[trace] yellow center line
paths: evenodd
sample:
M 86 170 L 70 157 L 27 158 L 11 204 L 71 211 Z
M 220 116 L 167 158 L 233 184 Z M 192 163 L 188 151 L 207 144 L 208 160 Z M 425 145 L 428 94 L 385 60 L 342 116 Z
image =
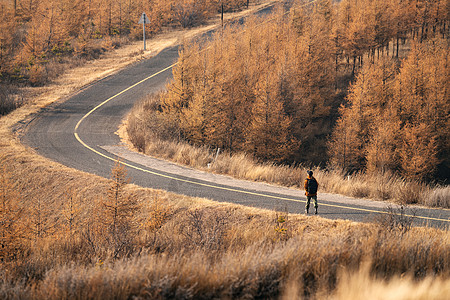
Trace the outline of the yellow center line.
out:
M 279 200 L 294 202 L 304 203 L 307 201 L 296 199 L 276 196 L 236 189 L 229 187 L 223 187 L 210 184 L 192 181 L 193 180 L 182 179 L 172 176 L 163 174 L 133 165 L 125 162 L 120 162 L 125 166 L 144 172 L 165 178 L 191 184 L 196 185 L 233 192 L 256 196 L 276 199 Z M 80 125 L 85 119 L 95 111 L 110 101 L 142 83 L 172 68 L 178 63 L 175 63 L 149 76 L 135 84 L 110 97 L 92 109 L 81 118 L 76 125 L 74 133 L 75 137 L 81 145 L 100 156 L 112 161 L 116 161 L 116 158 L 102 153 L 88 145 L 80 138 L 77 132 Z M 321 206 L 325 206 L 358 211 L 376 213 L 388 214 L 388 212 L 376 210 L 352 207 L 340 205 L 321 203 Z M 449 222 L 449 220 L 430 217 L 414 216 L 405 214 L 405 216 L 429 220 L 442 221 Z
M 197 182 L 185 179 L 181 179 L 173 176 L 163 174 L 136 166 L 125 162 L 120 162 L 124 165 L 131 168 L 147 173 L 177 181 L 221 190 L 268 198 L 293 202 L 306 203 L 306 200 L 302 200 L 284 197 L 269 195 L 261 193 L 247 191 L 229 187 L 223 187 L 205 183 Z M 103 157 L 112 161 L 116 161 L 116 158 L 107 155 L 98 151 L 85 143 L 79 136 L 77 132 L 80 125 L 88 116 L 101 107 L 112 100 L 137 86 L 150 79 L 166 71 L 171 69 L 179 63 L 177 62 L 151 75 L 134 84 L 118 93 L 112 96 L 96 106 L 83 116 L 77 123 L 74 129 L 74 135 L 80 144 L 89 150 Z M 321 206 L 324 206 L 338 208 L 366 212 L 384 214 L 389 214 L 389 212 L 370 209 L 359 208 L 333 204 L 321 203 Z M 430 217 L 416 216 L 405 214 L 404 216 L 428 220 L 450 222 L 450 219 L 445 219 Z
M 175 63 L 171 65 L 147 77 L 129 87 L 114 95 L 104 101 L 95 107 L 80 119 L 78 123 L 76 124 L 75 128 L 75 132 L 76 132 L 78 128 L 84 119 L 85 119 L 96 110 L 105 104 L 124 93 L 128 91 L 146 81 L 172 68 L 179 63 Z

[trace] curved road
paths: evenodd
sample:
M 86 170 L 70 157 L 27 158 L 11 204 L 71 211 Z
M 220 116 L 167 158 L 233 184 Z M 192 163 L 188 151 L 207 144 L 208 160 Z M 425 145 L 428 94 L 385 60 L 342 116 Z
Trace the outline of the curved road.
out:
M 137 100 L 147 94 L 156 92 L 164 88 L 165 84 L 172 77 L 171 68 L 178 58 L 178 47 L 173 47 L 165 50 L 155 57 L 135 64 L 111 76 L 105 78 L 87 87 L 66 101 L 57 103 L 41 110 L 31 122 L 22 140 L 26 144 L 36 149 L 41 155 L 70 167 L 109 178 L 116 156 L 120 155 L 128 169 L 128 174 L 132 182 L 141 186 L 166 190 L 187 195 L 263 208 L 287 210 L 291 213 L 303 213 L 305 200 L 303 191 L 273 186 L 266 184 L 235 180 L 231 178 L 197 171 L 132 152 L 120 145 L 120 140 L 115 133 L 123 118 Z M 373 220 L 375 214 L 386 214 L 387 204 L 380 202 L 354 199 L 342 196 L 322 193 L 319 197 L 319 216 L 332 219 L 347 219 L 357 221 Z M 411 209 L 407 208 L 406 215 L 411 216 L 415 215 L 414 221 L 416 225 L 429 225 L 447 229 L 450 222 L 450 210 L 417 208 Z

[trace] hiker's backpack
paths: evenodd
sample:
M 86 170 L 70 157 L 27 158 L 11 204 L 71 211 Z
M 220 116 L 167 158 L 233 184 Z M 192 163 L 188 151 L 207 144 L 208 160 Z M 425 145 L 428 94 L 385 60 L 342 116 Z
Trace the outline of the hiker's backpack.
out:
M 308 190 L 308 194 L 317 194 L 318 186 L 317 182 L 314 177 L 310 179 L 306 179 L 308 180 L 308 186 L 307 184 Z

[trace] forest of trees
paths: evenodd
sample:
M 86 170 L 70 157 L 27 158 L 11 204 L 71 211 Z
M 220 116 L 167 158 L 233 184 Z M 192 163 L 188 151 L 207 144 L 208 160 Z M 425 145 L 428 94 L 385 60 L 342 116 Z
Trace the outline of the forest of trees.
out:
M 104 50 L 115 46 L 119 41 L 119 37 L 130 39 L 142 37 L 142 27 L 138 23 L 139 18 L 144 11 L 150 19 L 147 30 L 150 35 L 156 33 L 166 26 L 176 26 L 189 27 L 203 23 L 211 16 L 218 13 L 223 3 L 225 11 L 248 5 L 249 1 L 244 0 L 95 0 L 1 0 L 0 5 L 0 82 L 8 81 L 41 84 L 55 76 L 57 67 L 50 64 L 63 62 L 67 58 L 95 58 Z
M 442 172 L 448 171 L 450 154 L 449 150 L 450 106 L 449 96 L 450 86 L 450 58 L 447 40 L 437 39 L 426 43 L 414 44 L 411 51 L 398 69 L 395 61 L 387 57 L 364 65 L 349 90 L 347 106 L 341 108 L 341 114 L 329 145 L 331 157 L 334 163 L 353 170 L 363 167 L 370 171 L 397 170 L 406 178 L 423 179 L 434 174 L 437 169 Z
M 228 27 L 217 33 L 206 47 L 202 41 L 188 41 L 181 50 L 178 64 L 174 70 L 174 79 L 160 98 L 162 115 L 179 125 L 182 137 L 194 144 L 226 149 L 232 152 L 244 151 L 264 161 L 321 165 L 328 163 L 333 167 L 342 167 L 348 171 L 395 171 L 408 178 L 428 179 L 437 174 L 442 178 L 448 177 L 449 159 L 449 27 L 450 5 L 448 1 L 410 0 L 345 0 L 338 2 L 319 0 L 310 5 L 295 3 L 287 14 L 281 9 L 267 22 L 252 18 L 242 27 Z
M 257 19 L 248 20 L 243 31 L 241 28 L 229 28 L 217 34 L 205 50 L 201 51 L 201 44 L 194 42 L 186 45 L 180 54 L 179 62 L 174 71 L 174 82 L 169 85 L 167 94 L 163 95 L 162 104 L 163 111 L 180 124 L 184 137 L 196 144 L 204 144 L 234 151 L 245 151 L 265 160 L 283 161 L 289 158 L 299 161 L 304 159 L 294 156 L 303 152 L 309 152 L 308 160 L 320 149 L 320 143 L 324 146 L 324 138 L 319 142 L 316 135 L 324 134 L 331 129 L 331 123 L 328 119 L 335 99 L 334 72 L 335 72 L 330 42 L 324 33 L 328 29 L 320 23 L 324 19 L 313 15 L 306 34 L 302 36 L 292 22 L 285 22 L 282 16 L 277 16 L 278 20 L 262 26 L 256 25 L 261 21 Z
M 381 171 L 393 170 L 412 178 L 448 177 L 449 168 L 448 123 L 448 50 L 450 3 L 445 0 L 318 0 L 309 5 L 304 1 L 286 1 L 289 13 L 280 10 L 268 23 L 253 18 L 242 27 L 228 26 L 213 37 L 211 43 L 204 50 L 202 41 L 193 41 L 185 44 L 174 72 L 174 80 L 161 100 L 163 115 L 179 124 L 184 138 L 195 144 L 203 144 L 236 152 L 245 151 L 264 161 L 320 165 L 330 162 L 351 172 L 356 170 Z M 137 21 L 144 10 L 150 19 L 147 32 L 154 34 L 166 26 L 188 27 L 200 24 L 221 9 L 230 10 L 248 5 L 248 0 L 113 0 L 2 0 L 0 6 L 0 100 L 7 99 L 10 87 L 6 88 L 5 83 L 20 83 L 43 84 L 61 72 L 66 60 L 92 58 L 120 43 L 121 39 L 140 38 L 141 28 Z M 16 106 L 1 104 L 0 113 L 5 113 Z M 381 82 L 381 88 L 374 82 Z

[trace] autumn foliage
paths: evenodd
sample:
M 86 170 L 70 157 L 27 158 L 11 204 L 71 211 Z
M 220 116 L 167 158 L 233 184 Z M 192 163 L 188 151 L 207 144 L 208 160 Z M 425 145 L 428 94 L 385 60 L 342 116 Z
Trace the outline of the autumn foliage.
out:
M 449 231 L 422 227 L 411 227 L 394 213 L 368 224 L 284 214 L 198 199 L 129 185 L 125 168 L 118 161 L 114 166 L 109 180 L 64 167 L 30 153 L 2 136 L 0 163 L 0 299 L 164 298 L 315 298 L 358 299 L 375 295 L 386 298 L 401 294 L 406 298 L 447 299 L 450 285 Z M 231 29 L 217 35 L 222 43 L 215 42 L 217 55 L 193 42 L 183 49 L 180 63 L 168 91 L 153 108 L 159 114 L 146 117 L 156 123 L 169 126 L 161 129 L 161 133 L 189 139 L 192 144 L 211 142 L 212 146 L 247 151 L 261 159 L 282 161 L 286 157 L 305 157 L 307 147 L 325 147 L 327 131 L 320 126 L 331 128 L 333 118 L 338 120 L 330 142 L 330 156 L 336 165 L 344 164 L 347 169 L 363 168 L 369 171 L 391 169 L 413 177 L 427 176 L 423 170 L 434 169 L 428 161 L 443 164 L 448 156 L 448 45 L 445 29 L 448 24 L 429 20 L 414 12 L 414 22 L 402 16 L 400 24 L 416 24 L 405 32 L 397 30 L 390 44 L 351 44 L 344 50 L 335 35 L 338 27 L 310 26 L 308 22 L 335 21 L 334 8 L 319 5 L 312 11 L 293 11 L 288 19 L 296 25 L 284 23 L 284 17 L 274 18 L 278 27 L 253 20 L 255 28 L 252 34 Z M 426 12 L 439 1 L 398 1 Z M 411 48 L 409 54 L 397 59 L 398 45 L 408 38 Z M 356 76 L 339 111 L 337 106 L 352 72 Z M 219 115 L 213 124 L 204 118 L 209 108 Z M 372 41 L 367 29 L 357 35 L 366 42 Z M 343 187 L 342 173 L 334 181 L 336 186 Z M 351 180 L 353 190 L 362 191 L 360 184 Z M 284 42 L 282 34 L 294 38 L 295 43 Z M 18 1 L 18 5 L 39 3 L 32 0 Z M 335 175 L 314 169 L 325 178 Z M 447 203 L 448 193 L 443 189 L 441 199 Z M 190 48 L 204 52 L 188 56 Z M 404 184 L 404 192 L 413 193 L 411 186 Z M 240 35 L 247 35 L 252 38 L 241 42 Z M 223 129 L 213 127 L 222 123 L 228 126 Z M 234 104 L 220 110 L 228 101 Z M 248 127 L 259 134 L 251 136 Z M 243 86 L 241 80 L 254 86 Z M 373 176 L 379 181 L 387 177 Z M 216 106 L 209 107 L 206 99 Z
M 121 42 L 142 37 L 142 25 L 137 23 L 141 15 L 145 11 L 150 20 L 146 32 L 150 35 L 161 31 L 163 27 L 172 26 L 189 27 L 204 23 L 211 16 L 218 13 L 220 8 L 218 0 L 163 0 L 44 0 L 9 0 L 0 2 L 0 81 L 27 82 L 37 85 L 42 84 L 59 74 L 63 63 L 69 59 L 83 60 L 97 57 L 104 51 L 118 46 Z M 240 8 L 248 4 L 245 0 L 223 0 L 224 10 L 230 10 Z
M 377 279 L 387 282 L 400 276 L 414 287 L 432 281 L 434 299 L 445 299 L 448 293 L 450 264 L 448 231 L 422 227 L 401 226 L 399 216 L 392 214 L 374 223 L 357 223 L 341 220 L 331 220 L 247 208 L 225 203 L 219 203 L 128 185 L 126 173 L 119 162 L 113 167 L 110 180 L 69 169 L 33 156 L 7 149 L 0 156 L 0 298 L 4 299 L 155 298 L 162 299 L 185 298 L 270 298 L 285 295 L 290 299 L 300 295 L 330 295 L 338 291 L 342 294 L 342 271 L 364 281 L 363 288 L 374 287 L 371 283 Z M 41 220 L 50 230 L 30 230 L 38 221 L 33 204 L 40 202 Z M 361 283 L 349 284 L 348 293 L 361 293 Z M 424 298 L 430 299 L 430 285 L 423 289 Z M 358 270 L 367 272 L 362 277 Z M 354 298 L 341 295 L 340 299 Z
M 338 167 L 352 173 L 361 170 L 372 172 L 394 171 L 410 179 L 429 180 L 437 173 L 440 178 L 445 178 L 448 168 L 448 119 L 449 111 L 448 94 L 449 84 L 448 3 L 443 1 L 358 1 L 346 0 L 338 3 L 322 0 L 309 4 L 295 3 L 288 12 L 280 9 L 269 18 L 248 20 L 243 26 L 230 26 L 218 31 L 207 45 L 201 40 L 187 41 L 180 51 L 180 58 L 173 72 L 174 78 L 160 98 L 160 114 L 178 126 L 182 137 L 192 144 L 224 149 L 234 152 L 245 152 L 261 160 L 282 163 L 324 164 L 329 162 L 331 167 Z
M 206 144 L 212 147 L 226 149 L 234 152 L 245 151 L 261 159 L 277 161 L 314 159 L 314 152 L 324 145 L 322 136 L 322 145 L 319 137 L 331 129 L 328 119 L 334 99 L 334 64 L 329 42 L 324 15 L 319 12 L 311 17 L 311 23 L 303 34 L 299 35 L 297 26 L 292 22 L 286 21 L 282 13 L 272 17 L 277 19 L 259 27 L 260 19 L 249 19 L 243 27 L 230 27 L 216 34 L 206 48 L 202 48 L 200 42 L 187 42 L 181 51 L 178 64 L 174 69 L 174 81 L 168 85 L 168 92 L 161 97 L 162 112 L 179 124 L 184 137 L 195 144 Z M 314 140 L 319 146 L 315 149 Z
M 439 165 L 448 169 L 449 159 L 448 136 L 450 105 L 448 98 L 450 84 L 449 75 L 449 60 L 448 41 L 438 39 L 425 43 L 414 43 L 411 51 L 398 69 L 393 59 L 386 58 L 365 64 L 350 87 L 347 106 L 341 107 L 341 116 L 334 131 L 330 145 L 331 155 L 335 163 L 354 170 L 364 166 L 370 171 L 378 171 L 397 170 L 407 178 L 422 179 L 433 174 Z

